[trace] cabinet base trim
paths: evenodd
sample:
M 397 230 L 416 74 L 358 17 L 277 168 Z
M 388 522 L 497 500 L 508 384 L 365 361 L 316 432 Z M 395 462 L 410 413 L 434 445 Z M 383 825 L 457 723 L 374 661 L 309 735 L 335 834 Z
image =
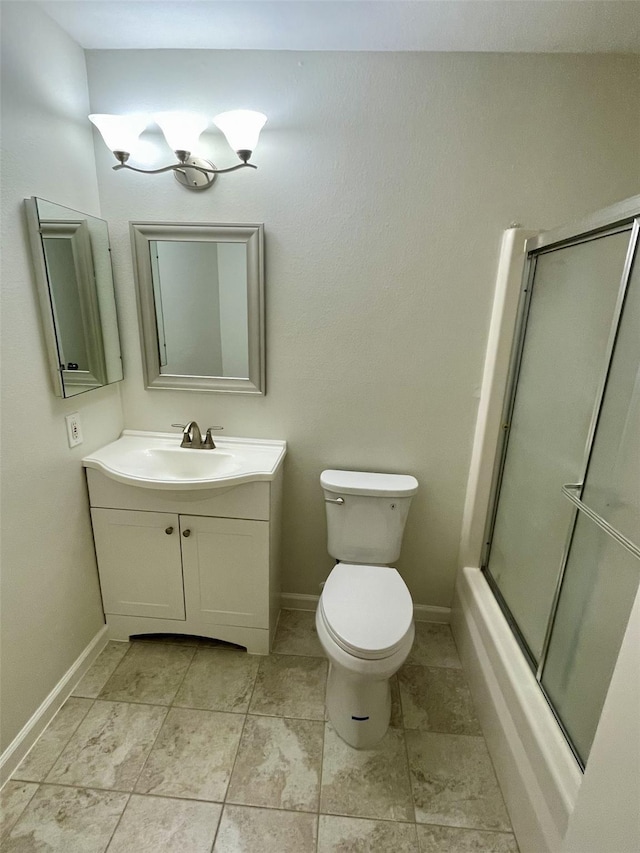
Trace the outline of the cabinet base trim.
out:
M 131 635 L 166 633 L 185 634 L 217 639 L 245 647 L 250 654 L 268 655 L 270 650 L 269 629 L 222 625 L 214 625 L 193 620 L 173 620 L 148 617 L 113 615 L 107 614 L 108 640 L 127 641 Z
M 6 783 L 69 696 L 76 685 L 94 662 L 108 642 L 107 627 L 105 624 L 98 632 L 50 692 L 0 757 L 0 787 Z

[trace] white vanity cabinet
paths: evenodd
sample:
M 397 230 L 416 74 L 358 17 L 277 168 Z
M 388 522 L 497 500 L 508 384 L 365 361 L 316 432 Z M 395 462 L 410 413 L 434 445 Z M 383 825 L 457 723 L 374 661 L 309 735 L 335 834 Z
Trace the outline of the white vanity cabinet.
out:
M 102 597 L 105 614 L 185 620 L 185 613 L 182 562 L 179 532 L 179 516 L 167 513 L 146 512 L 100 508 L 92 508 L 91 513 L 95 546 L 98 557 Z
M 127 640 L 132 634 L 161 633 L 191 634 L 230 641 L 246 647 L 251 653 L 269 653 L 279 612 L 280 590 L 280 542 L 281 468 L 269 482 L 248 482 L 229 488 L 179 492 L 139 488 L 114 481 L 98 470 L 86 467 L 91 513 L 105 616 L 111 639 Z
M 196 615 L 200 622 L 217 626 L 240 626 L 250 628 L 262 628 L 269 623 L 269 522 L 220 518 L 202 518 L 191 516 L 180 516 L 185 601 L 188 612 Z

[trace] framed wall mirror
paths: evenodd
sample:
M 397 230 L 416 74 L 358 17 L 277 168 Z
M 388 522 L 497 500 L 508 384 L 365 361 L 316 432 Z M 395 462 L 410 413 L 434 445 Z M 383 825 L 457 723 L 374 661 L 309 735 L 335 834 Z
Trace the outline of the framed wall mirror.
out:
M 55 393 L 59 396 L 70 397 L 122 380 L 123 374 L 107 224 L 103 220 L 36 197 L 25 200 L 36 281 L 42 313 L 44 334 Z
M 130 226 L 139 311 L 146 388 L 265 394 L 265 350 L 263 224 L 187 224 L 131 222 Z

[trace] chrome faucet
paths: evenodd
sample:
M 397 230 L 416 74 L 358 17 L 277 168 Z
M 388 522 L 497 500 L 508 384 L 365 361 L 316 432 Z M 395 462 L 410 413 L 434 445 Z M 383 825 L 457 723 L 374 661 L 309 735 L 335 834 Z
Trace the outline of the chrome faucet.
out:
M 196 421 L 191 421 L 187 424 L 172 424 L 173 427 L 184 429 L 181 443 L 182 448 L 200 449 L 202 446 L 202 437 L 200 429 Z
M 207 428 L 204 440 L 197 422 L 191 421 L 187 424 L 172 424 L 173 427 L 184 429 L 180 447 L 192 449 L 215 449 L 215 445 L 212 435 L 212 431 L 217 430 L 223 430 L 222 426 L 212 426 Z

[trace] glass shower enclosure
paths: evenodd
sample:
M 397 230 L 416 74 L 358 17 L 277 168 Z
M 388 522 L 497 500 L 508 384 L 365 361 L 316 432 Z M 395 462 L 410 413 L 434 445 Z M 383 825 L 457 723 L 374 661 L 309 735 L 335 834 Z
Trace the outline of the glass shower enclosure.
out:
M 512 358 L 510 387 L 503 415 L 503 441 L 496 472 L 482 568 L 580 764 L 584 769 L 640 578 L 640 265 L 639 254 L 640 196 L 597 215 L 577 228 L 545 233 L 527 243 L 527 259 L 518 332 Z

